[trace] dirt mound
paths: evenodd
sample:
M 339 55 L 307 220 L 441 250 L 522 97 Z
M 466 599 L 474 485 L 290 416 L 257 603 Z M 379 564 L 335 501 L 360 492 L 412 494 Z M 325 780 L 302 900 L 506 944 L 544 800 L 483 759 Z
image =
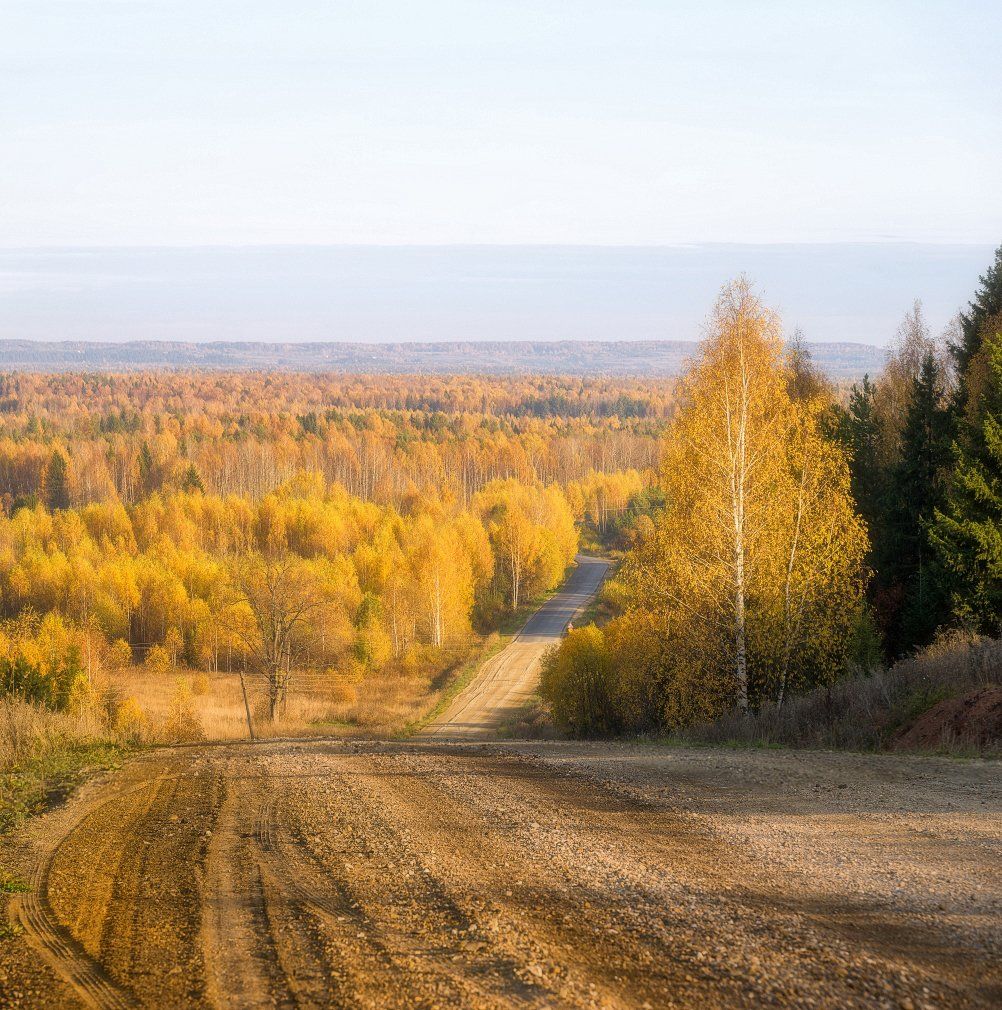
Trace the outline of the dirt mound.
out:
M 895 750 L 933 750 L 948 741 L 961 742 L 983 750 L 996 750 L 1002 747 L 1002 688 L 993 686 L 980 689 L 960 697 L 946 699 L 936 704 L 902 732 L 895 741 Z

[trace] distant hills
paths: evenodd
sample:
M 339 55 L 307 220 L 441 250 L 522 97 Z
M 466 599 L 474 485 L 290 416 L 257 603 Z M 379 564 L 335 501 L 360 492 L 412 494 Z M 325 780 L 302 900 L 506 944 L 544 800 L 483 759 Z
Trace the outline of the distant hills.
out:
M 590 376 L 676 376 L 699 345 L 684 340 L 618 341 L 359 343 L 169 342 L 149 341 L 113 342 L 0 340 L 0 369 L 27 371 L 128 371 L 154 369 L 274 370 L 315 372 L 473 374 L 556 374 Z M 807 344 L 815 361 L 834 379 L 852 379 L 881 371 L 885 351 L 869 344 L 820 342 Z

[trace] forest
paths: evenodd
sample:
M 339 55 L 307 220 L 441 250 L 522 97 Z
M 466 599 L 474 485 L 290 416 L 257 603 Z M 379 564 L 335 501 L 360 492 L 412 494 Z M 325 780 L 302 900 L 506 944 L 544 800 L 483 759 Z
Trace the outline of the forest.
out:
M 86 715 L 121 735 L 161 739 L 217 733 L 196 715 L 191 696 L 227 685 L 226 705 L 249 725 L 384 726 L 388 699 L 407 696 L 410 716 L 539 600 L 558 586 L 581 546 L 622 560 L 603 594 L 603 619 L 574 628 L 544 664 L 541 692 L 555 725 L 573 734 L 660 733 L 726 715 L 782 709 L 792 696 L 887 667 L 955 634 L 997 637 L 1002 606 L 1002 335 L 1002 251 L 967 309 L 944 335 L 931 335 L 918 302 L 906 315 L 880 374 L 850 385 L 831 380 L 743 278 L 725 286 L 709 320 L 707 339 L 680 379 L 311 374 L 247 372 L 9 373 L 0 374 L 0 681 L 4 694 L 54 710 Z
M 194 719 L 190 691 L 208 691 L 205 675 L 235 674 L 257 722 L 275 722 L 289 714 L 290 689 L 345 701 L 362 685 L 410 683 L 415 693 L 457 666 L 504 621 L 560 583 L 584 532 L 594 538 L 608 537 L 649 490 L 660 448 L 659 431 L 672 399 L 659 384 L 638 381 L 310 376 L 305 375 L 136 373 L 121 376 L 10 374 L 0 378 L 0 679 L 6 693 L 59 710 L 87 713 L 127 735 L 181 737 L 214 731 Z M 192 681 L 177 676 L 181 670 L 203 673 Z
M 623 565 L 604 595 L 611 620 L 574 629 L 544 665 L 542 692 L 559 724 L 576 735 L 676 731 L 738 713 L 726 732 L 751 739 L 753 726 L 769 726 L 757 740 L 804 741 L 808 733 L 782 714 L 792 697 L 818 690 L 819 719 L 835 719 L 832 685 L 841 684 L 842 721 L 884 721 L 893 729 L 889 699 L 900 686 L 874 676 L 888 669 L 912 677 L 911 715 L 969 687 L 999 683 L 997 640 L 1002 612 L 1002 248 L 967 308 L 941 336 L 930 333 L 919 302 L 906 314 L 880 374 L 843 388 L 832 384 L 799 343 L 785 344 L 780 320 L 742 279 L 725 287 L 714 310 L 702 350 L 676 388 L 656 481 L 665 505 L 632 525 Z M 951 651 L 964 674 L 952 683 L 913 660 Z

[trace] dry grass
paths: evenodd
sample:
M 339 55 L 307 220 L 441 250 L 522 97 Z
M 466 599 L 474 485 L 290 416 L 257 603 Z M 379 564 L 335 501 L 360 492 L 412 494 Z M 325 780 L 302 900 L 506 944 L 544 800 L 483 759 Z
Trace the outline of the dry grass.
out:
M 17 825 L 23 818 L 43 807 L 48 800 L 70 788 L 89 768 L 105 767 L 117 760 L 120 749 L 107 736 L 102 719 L 95 713 L 76 715 L 53 712 L 14 698 L 0 698 L 0 835 Z
M 56 712 L 10 697 L 0 699 L 0 835 L 72 787 L 89 770 L 118 762 L 123 746 L 205 739 L 214 740 L 245 739 L 248 734 L 240 677 L 234 673 L 208 674 L 197 670 L 162 674 L 137 667 L 108 675 L 87 711 L 79 714 Z M 258 737 L 331 735 L 384 736 L 398 734 L 432 710 L 461 672 L 475 666 L 486 649 L 496 644 L 496 635 L 449 655 L 430 657 L 420 670 L 349 679 L 328 673 L 301 673 L 293 678 L 288 697 L 274 723 L 268 717 L 266 688 L 262 677 L 247 678 L 254 730 Z
M 671 739 L 682 742 L 803 747 L 830 749 L 875 750 L 886 748 L 899 732 L 943 699 L 965 695 L 982 688 L 1002 684 L 1002 641 L 955 633 L 944 637 L 917 656 L 896 663 L 890 670 L 847 679 L 789 700 L 780 711 L 771 704 L 750 717 L 733 714 L 674 733 Z M 968 743 L 943 739 L 936 751 L 961 755 L 972 753 Z
M 74 715 L 50 711 L 12 697 L 1 697 L 0 702 L 0 774 L 8 773 L 32 760 L 42 759 L 71 745 L 92 743 L 106 738 L 102 722 L 94 714 Z
M 444 655 L 438 655 L 421 669 L 355 677 L 326 672 L 303 671 L 294 675 L 285 701 L 275 722 L 269 720 L 266 685 L 263 678 L 249 674 L 246 679 L 253 727 L 257 737 L 331 735 L 395 736 L 433 710 L 459 675 L 479 663 L 487 651 L 498 646 L 497 634 Z M 112 675 L 109 688 L 119 710 L 127 703 L 142 714 L 142 723 L 130 736 L 143 742 L 154 743 L 196 739 L 219 740 L 247 738 L 248 730 L 240 679 L 237 673 L 210 673 L 187 671 L 160 675 L 138 666 Z
M 77 784 L 88 771 L 115 765 L 128 746 L 182 741 L 247 739 L 248 729 L 239 674 L 196 671 L 155 672 L 143 666 L 101 675 L 86 700 L 86 710 L 76 714 L 56 712 L 10 697 L 0 699 L 0 836 Z M 501 641 L 497 633 L 469 642 L 451 652 L 418 651 L 400 671 L 368 676 L 304 671 L 295 675 L 275 723 L 269 719 L 265 680 L 252 675 L 246 678 L 253 725 L 257 738 L 330 735 L 349 736 L 390 736 L 407 732 L 441 704 Z

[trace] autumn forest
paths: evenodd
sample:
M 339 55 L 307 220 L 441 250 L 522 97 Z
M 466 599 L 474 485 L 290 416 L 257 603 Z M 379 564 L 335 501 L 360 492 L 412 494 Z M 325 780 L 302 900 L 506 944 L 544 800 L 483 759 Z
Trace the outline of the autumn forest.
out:
M 169 695 L 171 670 L 236 671 L 267 684 L 267 717 L 276 718 L 298 671 L 350 691 L 350 683 L 376 673 L 434 677 L 510 613 L 557 586 L 577 551 L 581 526 L 606 538 L 649 492 L 670 397 L 660 384 L 628 381 L 345 378 L 294 375 L 149 373 L 123 376 L 5 375 L 0 396 L 0 542 L 5 676 L 9 687 L 62 707 L 109 706 L 108 718 L 134 730 L 146 717 L 139 702 L 117 691 L 108 703 L 94 693 L 103 676 L 134 666 L 162 677 Z
M 907 314 L 880 375 L 851 385 L 830 380 L 745 279 L 724 287 L 697 357 L 678 381 L 613 378 L 310 375 L 272 372 L 7 373 L 0 378 L 0 672 L 6 695 L 100 720 L 120 735 L 167 739 L 217 733 L 191 698 L 228 681 L 230 706 L 251 732 L 272 725 L 384 727 L 387 699 L 407 695 L 412 718 L 536 603 L 561 584 L 579 549 L 609 556 L 617 563 L 595 622 L 574 629 L 543 665 L 542 697 L 555 726 L 579 735 L 657 731 L 785 703 L 787 697 L 897 660 L 952 629 L 994 634 L 998 580 L 989 541 L 983 561 L 963 544 L 986 529 L 978 480 L 994 488 L 998 267 L 996 263 L 957 330 L 930 335 L 918 304 Z M 308 712 L 289 705 L 310 696 Z

